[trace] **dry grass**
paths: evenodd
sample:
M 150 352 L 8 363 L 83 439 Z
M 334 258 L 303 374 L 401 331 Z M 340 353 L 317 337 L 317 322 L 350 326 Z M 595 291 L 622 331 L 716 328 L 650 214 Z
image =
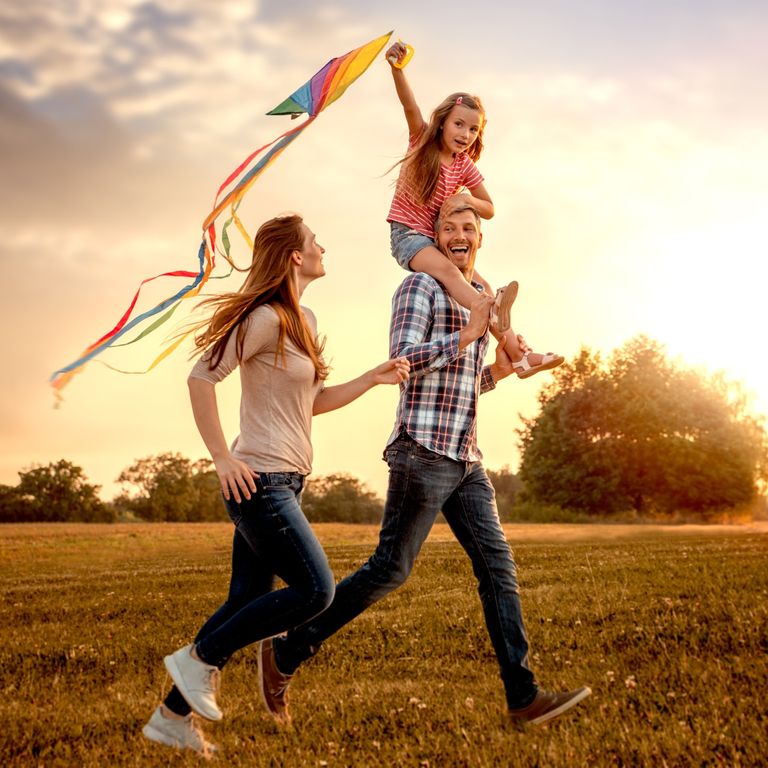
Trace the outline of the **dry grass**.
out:
M 295 726 L 280 730 L 263 714 L 255 689 L 255 667 L 249 650 L 237 655 L 225 671 L 221 701 L 226 720 L 205 730 L 221 746 L 220 766 L 254 766 L 758 766 L 768 753 L 768 718 L 764 701 L 768 680 L 768 525 L 741 526 L 504 526 L 518 558 L 535 671 L 545 686 L 591 685 L 595 694 L 575 713 L 546 727 L 518 729 L 504 719 L 502 693 L 468 563 L 445 526 L 436 526 L 408 585 L 345 628 L 297 677 L 292 690 Z M 7 525 L 0 527 L 0 573 L 4 590 L 0 614 L 0 751 L 4 766 L 131 766 L 198 765 L 200 758 L 146 743 L 138 733 L 167 685 L 161 655 L 188 641 L 204 617 L 219 604 L 227 586 L 230 530 L 227 524 L 83 526 L 63 525 Z M 376 541 L 376 526 L 321 525 L 317 527 L 339 577 L 361 564 Z

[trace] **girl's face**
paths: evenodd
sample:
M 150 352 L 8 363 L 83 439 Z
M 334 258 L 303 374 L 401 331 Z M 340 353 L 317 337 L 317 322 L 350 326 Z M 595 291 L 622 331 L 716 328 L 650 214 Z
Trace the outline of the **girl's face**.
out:
M 483 121 L 483 115 L 479 110 L 470 108 L 462 104 L 456 104 L 451 110 L 444 120 L 442 127 L 442 149 L 453 154 L 465 152 L 470 148 L 477 138 L 481 129 Z

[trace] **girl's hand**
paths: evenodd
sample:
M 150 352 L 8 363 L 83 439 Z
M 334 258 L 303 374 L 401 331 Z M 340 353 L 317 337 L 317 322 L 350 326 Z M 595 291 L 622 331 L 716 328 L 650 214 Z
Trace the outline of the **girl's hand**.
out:
M 372 369 L 371 373 L 375 384 L 398 384 L 407 381 L 409 377 L 410 365 L 408 359 L 404 357 L 389 360 Z
M 230 500 L 231 495 L 237 503 L 241 503 L 241 491 L 244 498 L 248 501 L 256 491 L 255 477 L 258 473 L 242 461 L 234 458 L 231 454 L 214 462 L 216 471 L 219 478 L 224 498 Z
M 407 47 L 400 40 L 388 48 L 385 54 L 386 59 L 392 68 L 397 68 L 396 64 L 400 63 L 407 53 Z
M 472 196 L 466 193 L 458 193 L 449 197 L 444 201 L 440 210 L 440 216 L 446 218 L 453 214 L 457 208 L 463 207 L 469 205 L 474 207 Z

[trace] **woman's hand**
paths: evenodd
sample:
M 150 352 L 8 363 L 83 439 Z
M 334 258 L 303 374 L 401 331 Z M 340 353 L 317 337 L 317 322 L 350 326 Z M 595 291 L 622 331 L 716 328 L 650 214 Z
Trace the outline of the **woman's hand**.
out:
M 388 360 L 371 370 L 374 384 L 398 384 L 407 381 L 409 377 L 410 368 L 410 364 L 407 358 L 403 357 Z
M 243 497 L 248 501 L 257 490 L 255 480 L 258 473 L 243 462 L 229 455 L 214 462 L 224 498 L 229 501 L 232 496 L 237 503 L 241 503 L 241 491 Z

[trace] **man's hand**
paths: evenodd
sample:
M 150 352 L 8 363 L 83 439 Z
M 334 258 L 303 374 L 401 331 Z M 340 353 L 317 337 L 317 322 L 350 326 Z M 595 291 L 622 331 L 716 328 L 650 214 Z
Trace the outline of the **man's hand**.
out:
M 505 346 L 505 340 L 503 336 L 499 339 L 495 352 L 495 362 L 490 366 L 492 375 L 495 383 L 515 373 L 512 360 L 506 351 Z M 525 352 L 530 351 L 530 347 L 522 336 L 518 334 L 517 339 L 521 349 Z
M 470 316 L 468 322 L 460 332 L 459 341 L 459 348 L 463 349 L 481 337 L 485 332 L 488 326 L 491 310 L 494 303 L 494 297 L 484 293 L 478 293 L 470 308 Z

